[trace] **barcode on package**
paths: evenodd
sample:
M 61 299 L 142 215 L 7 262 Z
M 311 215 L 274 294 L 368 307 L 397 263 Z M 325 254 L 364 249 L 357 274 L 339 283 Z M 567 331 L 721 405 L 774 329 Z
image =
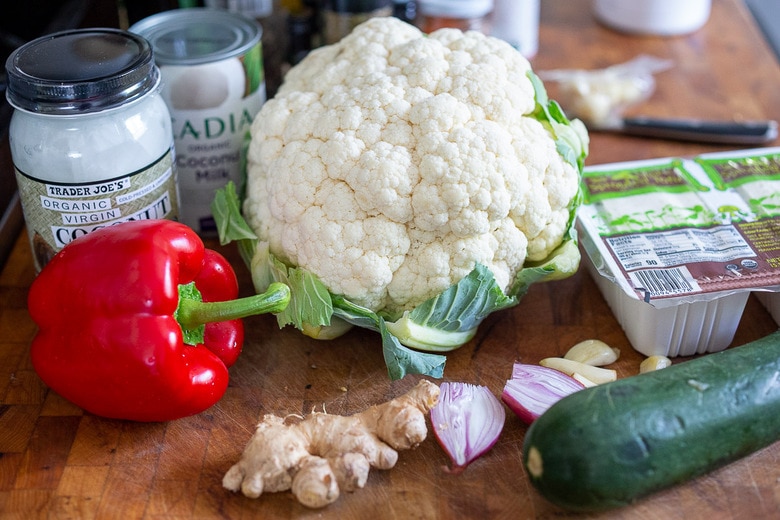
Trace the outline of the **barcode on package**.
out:
M 698 284 L 687 268 L 683 267 L 678 267 L 667 269 L 650 269 L 640 270 L 628 273 L 631 280 L 637 290 L 646 294 L 646 296 L 651 298 L 663 296 L 670 296 L 698 292 L 701 290 Z

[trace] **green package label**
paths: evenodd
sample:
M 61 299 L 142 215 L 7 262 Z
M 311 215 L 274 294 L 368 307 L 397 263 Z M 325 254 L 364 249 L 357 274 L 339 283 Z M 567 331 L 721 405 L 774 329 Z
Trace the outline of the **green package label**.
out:
M 688 158 L 671 158 L 587 167 L 583 173 L 583 188 L 587 201 L 578 211 L 578 227 L 583 246 L 599 272 L 619 285 L 629 296 L 657 304 L 664 299 L 686 298 L 686 302 L 709 301 L 699 294 L 774 288 L 780 284 L 780 148 L 711 154 Z
M 723 191 L 734 190 L 748 205 L 752 214 L 759 218 L 780 216 L 780 153 L 769 153 L 755 156 L 738 157 L 697 158 L 696 162 L 700 165 L 712 181 L 716 189 Z
M 707 189 L 695 180 L 683 166 L 681 161 L 674 160 L 664 164 L 659 164 L 641 168 L 634 168 L 612 171 L 589 170 L 585 172 L 582 183 L 586 204 L 612 198 L 624 198 L 631 195 L 640 195 L 650 193 L 678 193 L 703 191 Z
M 71 241 L 100 228 L 131 220 L 166 219 L 178 220 L 179 208 L 175 171 L 173 167 L 173 154 L 171 149 L 147 168 L 119 177 L 90 183 L 62 183 L 40 180 L 31 175 L 15 169 L 28 234 L 32 249 L 36 270 L 40 271 L 55 254 Z
M 601 171 L 592 169 L 585 172 L 582 180 L 585 203 L 596 209 L 602 223 L 600 233 L 606 235 L 660 230 L 684 226 L 707 226 L 717 223 L 716 216 L 702 201 L 702 194 L 710 190 L 694 178 L 679 159 L 643 167 Z

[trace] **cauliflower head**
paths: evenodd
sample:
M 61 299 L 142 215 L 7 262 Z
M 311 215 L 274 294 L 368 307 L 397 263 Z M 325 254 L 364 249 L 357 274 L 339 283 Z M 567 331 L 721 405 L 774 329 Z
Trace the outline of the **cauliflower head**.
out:
M 248 156 L 246 196 L 242 207 L 247 222 L 272 254 L 289 266 L 297 266 L 316 274 L 330 292 L 377 312 L 394 317 L 435 296 L 465 277 L 479 264 L 486 266 L 506 293 L 526 262 L 542 262 L 561 244 L 570 227 L 573 206 L 578 199 L 580 170 L 560 153 L 553 128 L 533 115 L 538 106 L 527 60 L 504 41 L 475 32 L 444 29 L 426 35 L 413 26 L 392 18 L 374 18 L 362 24 L 338 43 L 315 50 L 289 72 L 275 97 L 265 104 L 254 121 Z

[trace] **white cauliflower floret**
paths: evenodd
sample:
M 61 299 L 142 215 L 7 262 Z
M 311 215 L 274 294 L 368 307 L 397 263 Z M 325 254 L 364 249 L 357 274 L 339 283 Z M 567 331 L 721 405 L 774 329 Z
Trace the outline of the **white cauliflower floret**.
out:
M 506 293 L 526 261 L 542 261 L 561 243 L 568 228 L 572 202 L 578 191 L 579 171 L 557 152 L 553 134 L 531 115 L 535 107 L 534 88 L 527 74 L 531 67 L 525 58 L 503 41 L 474 32 L 443 29 L 427 36 L 412 26 L 391 18 L 376 18 L 361 25 L 337 44 L 317 49 L 289 72 L 276 96 L 265 104 L 253 123 L 244 214 L 252 228 L 278 259 L 316 274 L 330 291 L 372 310 L 395 314 L 412 308 L 462 279 L 479 263 L 488 267 Z

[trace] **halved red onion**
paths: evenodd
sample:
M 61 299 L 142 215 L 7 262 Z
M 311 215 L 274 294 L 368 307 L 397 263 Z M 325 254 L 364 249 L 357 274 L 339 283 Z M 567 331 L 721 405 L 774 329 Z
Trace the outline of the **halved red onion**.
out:
M 513 367 L 512 376 L 506 383 L 501 396 L 503 401 L 526 425 L 531 423 L 557 401 L 566 396 L 584 388 L 583 384 L 566 374 L 554 369 L 538 365 L 515 363 Z
M 506 416 L 505 409 L 498 399 L 487 387 L 462 383 L 445 382 L 440 384 L 440 395 L 438 403 L 430 412 L 432 427 L 438 442 L 451 458 L 453 465 L 452 472 L 459 472 L 466 468 L 471 462 L 485 453 L 496 443 L 503 428 Z

